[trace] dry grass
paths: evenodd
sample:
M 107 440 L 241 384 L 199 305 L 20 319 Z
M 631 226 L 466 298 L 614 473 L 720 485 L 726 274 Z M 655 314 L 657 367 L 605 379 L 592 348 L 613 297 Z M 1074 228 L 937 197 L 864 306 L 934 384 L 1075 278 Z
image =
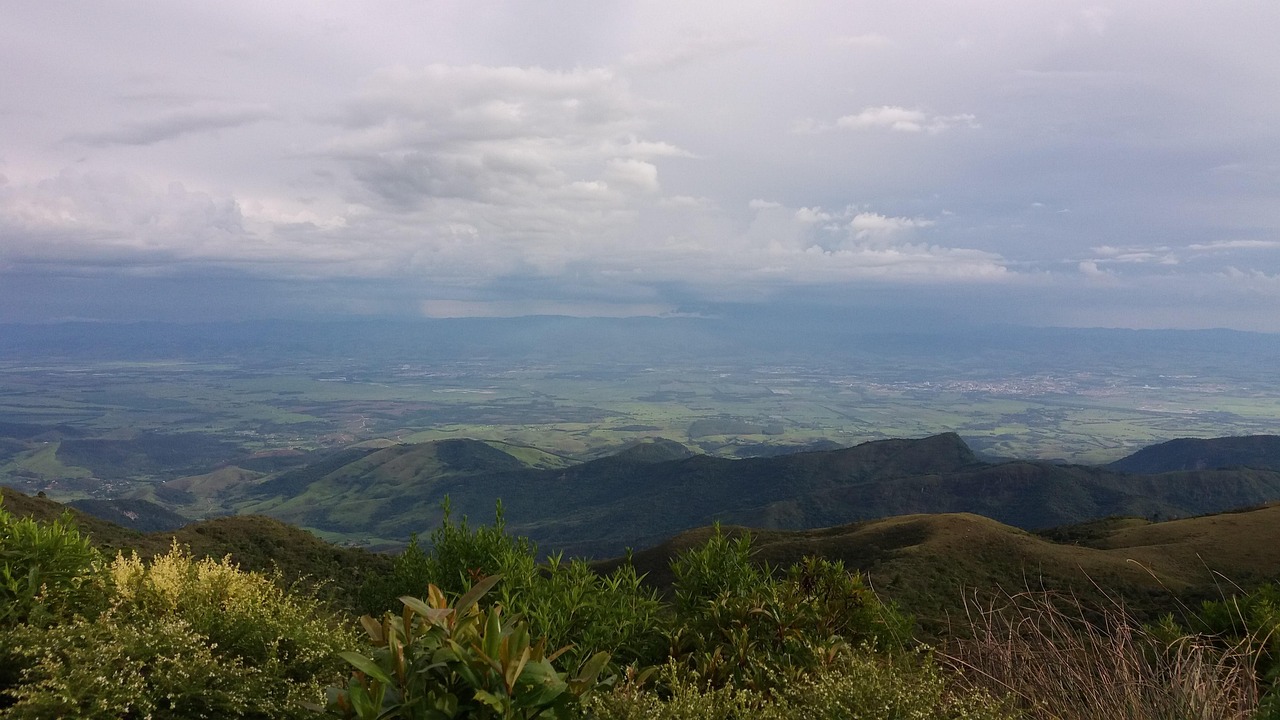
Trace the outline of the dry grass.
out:
M 1088 612 L 1073 598 L 1042 592 L 1026 592 L 1002 597 L 999 601 L 983 606 L 969 604 L 970 634 L 941 652 L 941 660 L 955 671 L 961 685 L 1010 698 L 1028 718 L 1050 720 L 1241 720 L 1254 717 L 1258 707 L 1259 689 L 1247 642 L 1226 648 L 1206 636 L 1158 637 L 1115 605 L 1100 612 Z

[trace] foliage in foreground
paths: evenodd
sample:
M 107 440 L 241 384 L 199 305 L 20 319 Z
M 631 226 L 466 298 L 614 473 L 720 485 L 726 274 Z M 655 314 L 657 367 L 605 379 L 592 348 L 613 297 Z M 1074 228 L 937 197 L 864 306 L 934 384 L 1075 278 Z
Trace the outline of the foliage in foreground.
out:
M 811 673 L 837 666 L 862 647 L 899 652 L 910 642 L 910 622 L 889 606 L 882 604 L 855 573 L 848 572 L 841 563 L 814 557 L 805 558 L 778 577 L 768 567 L 760 568 L 751 561 L 751 537 L 747 533 L 731 539 L 717 527 L 706 543 L 679 554 L 672 563 L 676 618 L 668 630 L 669 654 L 710 686 L 738 686 L 766 692 L 798 682 Z
M 226 560 L 197 560 L 179 546 L 147 563 L 133 556 L 107 563 L 67 519 L 46 523 L 17 520 L 0 509 L 0 717 L 290 718 L 315 716 L 328 689 L 329 711 L 345 717 L 432 718 L 830 718 L 1141 720 L 1235 720 L 1280 717 L 1259 691 L 1272 685 L 1280 644 L 1280 587 L 1265 588 L 1242 598 L 1207 604 L 1178 623 L 1141 626 L 1119 609 L 1100 614 L 1034 594 L 1014 595 L 1001 607 L 974 608 L 961 636 L 936 657 L 911 649 L 910 624 L 840 564 L 812 557 L 783 570 L 755 565 L 749 536 L 714 532 L 708 542 L 674 558 L 671 601 L 659 600 L 629 565 L 605 577 L 558 557 L 539 565 L 531 542 L 506 535 L 501 522 L 476 528 L 447 520 L 433 533 L 430 551 L 414 545 L 396 561 L 393 572 L 361 591 L 366 601 L 405 586 L 395 612 L 364 618 L 364 645 L 316 600 L 286 588 L 279 577 L 241 571 Z
M 526 623 L 519 619 L 503 622 L 501 604 L 482 611 L 477 601 L 501 578 L 495 574 L 478 583 L 452 606 L 434 584 L 428 587 L 427 602 L 406 595 L 401 616 L 385 613 L 380 622 L 367 615 L 361 620 L 375 648 L 371 658 L 349 651 L 342 656 L 359 671 L 344 688 L 330 689 L 330 706 L 342 717 L 369 720 L 391 717 L 418 720 L 457 718 L 567 718 L 575 716 L 579 699 L 605 684 L 598 679 L 610 657 L 604 651 L 594 655 L 574 677 L 557 671 L 552 661 L 564 652 L 548 653 L 545 638 L 532 640 Z
M 529 539 L 506 533 L 500 503 L 493 524 L 470 527 L 465 517 L 455 523 L 446 502 L 443 522 L 431 533 L 428 552 L 415 537 L 401 555 L 396 558 L 389 578 L 372 585 L 366 596 L 366 610 L 375 615 L 400 608 L 399 596 L 422 597 L 431 584 L 448 594 L 461 595 L 483 578 L 501 574 L 504 580 L 487 600 L 501 605 L 508 614 L 522 616 L 534 636 L 545 638 L 550 648 L 568 647 L 564 664 L 576 667 L 597 652 L 608 652 L 617 664 L 650 664 L 660 661 L 665 650 L 663 607 L 654 590 L 646 587 L 632 566 L 625 565 L 607 577 L 596 573 L 582 560 L 566 561 L 556 554 L 539 566 L 536 547 Z
M 732 685 L 715 686 L 674 663 L 663 668 L 659 678 L 668 691 L 661 693 L 627 684 L 612 693 L 592 695 L 583 702 L 587 711 L 601 720 L 736 720 L 744 717 L 765 720 L 788 720 L 796 718 L 823 718 L 855 720 L 1011 720 L 1017 716 L 1006 706 L 980 693 L 956 694 L 949 689 L 947 680 L 927 658 L 888 658 L 869 653 L 856 653 L 821 671 L 804 676 L 772 693 Z
M 1095 617 L 1077 604 L 1049 593 L 1026 592 L 1006 597 L 1003 604 L 971 608 L 969 634 L 953 643 L 944 658 L 962 687 L 1009 697 L 1028 720 L 1086 719 L 1091 720 L 1245 720 L 1256 716 L 1259 700 L 1253 657 L 1245 645 L 1222 645 L 1217 637 L 1182 633 L 1172 634 L 1143 626 L 1117 606 Z
M 241 571 L 227 561 L 195 560 L 179 547 L 147 564 L 132 556 L 106 565 L 71 522 L 59 521 L 34 529 L 0 510 L 0 555 L 7 578 L 25 577 L 27 585 L 9 586 L 7 621 L 0 628 L 6 673 L 0 680 L 0 704 L 6 717 L 148 718 L 301 717 L 311 715 L 307 705 L 321 699 L 323 687 L 341 676 L 337 653 L 355 641 L 315 600 L 292 594 L 268 576 Z

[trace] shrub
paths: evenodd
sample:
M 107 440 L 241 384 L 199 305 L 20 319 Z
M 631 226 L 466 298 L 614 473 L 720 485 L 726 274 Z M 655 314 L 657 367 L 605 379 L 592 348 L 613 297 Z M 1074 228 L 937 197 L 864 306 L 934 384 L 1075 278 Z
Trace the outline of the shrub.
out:
M 751 559 L 751 535 L 744 532 L 736 538 L 729 538 L 717 522 L 712 534 L 703 545 L 681 552 L 672 562 L 671 567 L 674 578 L 674 594 L 678 611 L 695 610 L 721 596 L 746 597 L 765 584 L 768 577 L 768 569 L 758 569 Z
M 330 689 L 330 709 L 343 717 L 367 720 L 386 718 L 564 718 L 574 715 L 579 698 L 600 686 L 599 674 L 609 660 L 605 652 L 593 656 L 573 678 L 556 671 L 552 661 L 558 653 L 547 655 L 545 639 L 532 640 L 527 625 L 519 619 L 503 622 L 501 605 L 493 605 L 485 612 L 477 602 L 500 578 L 493 575 L 477 584 L 452 607 L 438 587 L 429 586 L 426 602 L 410 597 L 403 598 L 404 610 L 399 617 L 387 612 L 380 622 L 367 615 L 361 620 L 376 648 L 371 658 L 352 652 L 342 654 L 357 670 L 346 687 Z
M 238 658 L 216 652 L 208 638 L 179 617 L 163 616 L 127 619 L 112 614 L 94 622 L 81 619 L 46 629 L 25 628 L 16 634 L 21 652 L 31 663 L 16 694 L 17 703 L 7 711 L 7 717 L 41 720 L 48 718 L 114 718 L 131 717 L 165 719 L 306 717 L 307 710 L 289 696 L 286 682 L 246 665 Z
M 137 556 L 117 558 L 110 569 L 118 595 L 114 612 L 126 618 L 178 616 L 217 648 L 219 655 L 237 658 L 247 665 L 294 682 L 315 682 L 315 677 L 337 672 L 342 667 L 335 654 L 354 644 L 354 634 L 341 629 L 336 619 L 329 616 L 318 601 L 291 594 L 267 575 L 239 570 L 230 560 L 197 559 L 175 544 L 169 553 L 144 564 Z
M 93 617 L 105 607 L 108 594 L 103 558 L 85 536 L 81 535 L 68 514 L 46 524 L 27 518 L 16 518 L 0 505 L 0 708 L 9 703 L 12 690 L 16 687 L 29 660 L 16 652 L 21 642 L 13 633 L 29 623 L 41 627 L 70 619 L 78 614 Z
M 46 524 L 27 518 L 16 518 L 0 505 L 0 628 L 27 623 L 44 623 L 71 616 L 77 613 L 92 615 L 101 609 L 107 593 L 104 584 L 102 558 L 86 536 L 81 535 L 68 514 Z
M 1170 615 L 1146 629 L 1170 645 L 1187 635 L 1193 634 L 1214 644 L 1220 652 L 1238 654 L 1248 658 L 1260 686 L 1265 692 L 1260 704 L 1259 718 L 1280 719 L 1280 584 L 1270 583 L 1243 595 L 1203 603 L 1197 612 L 1187 612 L 1184 617 L 1185 628 Z
M 301 717 L 308 714 L 308 704 L 321 701 L 324 687 L 342 676 L 338 651 L 353 646 L 355 637 L 323 612 L 317 601 L 291 595 L 265 575 L 240 571 L 227 560 L 196 560 L 178 546 L 147 564 L 135 557 L 118 557 L 108 570 L 115 593 L 108 608 L 94 620 L 79 618 L 47 628 L 23 625 L 12 636 L 16 650 L 25 662 L 20 684 L 12 694 L 18 703 L 10 710 L 18 717 Z
M 554 647 L 572 646 L 566 651 L 565 661 L 574 666 L 600 651 L 608 652 L 620 663 L 657 663 L 665 648 L 660 605 L 655 591 L 646 588 L 632 566 L 624 566 L 607 576 L 597 575 L 583 560 L 564 561 L 562 555 L 552 555 L 544 565 L 536 562 L 537 546 L 527 538 L 507 534 L 500 502 L 492 525 L 469 526 L 466 517 L 455 523 L 446 500 L 444 518 L 429 538 L 430 551 L 424 551 L 416 536 L 396 560 L 389 578 L 373 583 L 366 595 L 377 599 L 369 603 L 377 615 L 390 608 L 390 601 L 403 596 L 420 596 L 431 583 L 448 595 L 459 596 L 483 578 L 501 574 L 505 581 L 484 599 L 526 619 L 531 633 L 544 638 Z
M 909 641 L 909 622 L 891 607 L 883 605 L 855 574 L 847 572 L 842 564 L 810 557 L 790 568 L 782 578 L 773 578 L 768 569 L 757 569 L 751 561 L 751 538 L 747 533 L 731 540 L 717 527 L 707 542 L 678 556 L 672 563 L 677 614 L 669 635 L 670 654 L 712 686 L 737 686 L 767 692 L 799 680 L 805 674 L 829 668 L 845 660 L 856 646 L 865 645 L 897 650 Z

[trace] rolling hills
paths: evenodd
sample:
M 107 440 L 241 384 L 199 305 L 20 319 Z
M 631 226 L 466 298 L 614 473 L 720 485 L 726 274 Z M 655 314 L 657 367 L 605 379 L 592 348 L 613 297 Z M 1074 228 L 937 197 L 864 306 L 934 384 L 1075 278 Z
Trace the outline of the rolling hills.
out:
M 723 528 L 731 534 L 751 532 L 756 561 L 784 567 L 809 554 L 841 561 L 866 573 L 874 588 L 939 631 L 949 615 L 963 611 L 962 596 L 988 601 L 998 592 L 1048 590 L 1079 598 L 1096 607 L 1118 602 L 1146 618 L 1208 599 L 1218 599 L 1280 577 L 1280 554 L 1273 552 L 1280 540 L 1280 505 L 1155 523 L 1136 518 L 1115 518 L 1037 535 L 969 513 L 899 516 L 833 527 L 799 531 L 751 530 L 736 526 Z M 705 542 L 713 528 L 703 527 L 682 533 L 657 546 L 631 554 L 631 562 L 659 588 L 671 584 L 670 559 L 680 552 Z M 600 570 L 609 570 L 622 560 L 599 562 Z M 1078 542 L 1057 542 L 1052 538 L 1073 536 Z
M 458 514 L 484 521 L 501 501 L 509 529 L 574 556 L 609 557 L 630 548 L 653 546 L 682 531 L 718 521 L 763 529 L 804 530 L 901 515 L 971 512 L 1023 530 L 1038 530 L 1115 516 L 1167 519 L 1219 512 L 1280 499 L 1280 467 L 1273 460 L 1280 438 L 1269 436 L 1174 441 L 1153 446 L 1106 467 L 1019 460 L 996 462 L 982 459 L 954 432 L 917 439 L 878 440 L 849 447 L 734 459 L 700 454 L 673 440 L 651 439 L 584 463 L 526 446 L 455 438 L 417 443 L 368 442 L 330 451 L 282 456 L 240 455 L 212 469 L 134 484 L 114 499 L 76 500 L 84 509 L 136 529 L 159 530 L 177 527 L 184 519 L 243 514 L 271 516 L 333 540 L 389 550 L 437 525 L 446 496 Z M 179 457 L 165 454 L 196 441 L 153 434 L 91 440 L 52 428 L 13 426 L 8 437 L 26 443 L 25 465 L 38 469 L 41 463 L 75 470 L 63 483 L 110 482 L 100 465 L 116 455 L 140 467 L 180 466 Z M 78 457 L 79 466 L 59 465 Z
M 975 513 L 1015 527 L 1035 530 L 1117 515 L 1164 519 L 1222 511 L 1280 499 L 1280 470 L 1245 468 L 1189 470 L 1156 474 L 1135 474 L 1097 467 L 1022 461 L 994 463 L 980 461 L 958 435 L 948 433 L 921 439 L 874 441 L 848 448 L 736 460 L 696 454 L 669 440 L 643 443 L 618 454 L 579 464 L 538 468 L 490 444 L 468 440 L 451 440 L 351 452 L 256 483 L 238 486 L 229 502 L 239 511 L 266 514 L 327 533 L 392 540 L 430 529 L 439 520 L 441 503 L 447 495 L 457 513 L 488 519 L 501 498 L 508 526 L 545 546 L 599 558 L 659 543 L 677 532 L 716 521 L 769 529 L 806 529 L 898 515 L 926 513 Z
M 1157 522 L 1136 518 L 1114 518 L 1034 533 L 970 513 L 913 514 L 805 530 L 753 529 L 725 525 L 728 534 L 752 533 L 755 561 L 775 567 L 786 566 L 809 554 L 837 560 L 866 574 L 875 590 L 917 617 L 927 633 L 945 633 L 949 617 L 964 611 L 964 597 L 985 603 L 1002 592 L 1051 590 L 1096 606 L 1118 602 L 1146 618 L 1250 588 L 1280 577 L 1280 555 L 1273 550 L 1280 542 L 1280 504 L 1248 510 Z M 257 515 L 198 521 L 174 532 L 144 533 L 128 530 L 43 499 L 4 490 L 4 508 L 10 512 L 46 520 L 68 511 L 95 543 L 109 552 L 135 550 L 145 556 L 165 552 L 174 541 L 189 547 L 195 556 L 228 556 L 247 569 L 278 571 L 286 582 L 299 582 L 350 608 L 357 603 L 356 590 L 370 578 L 389 572 L 392 557 L 333 545 L 286 523 Z M 632 553 L 629 561 L 657 588 L 671 584 L 670 561 L 679 552 L 703 543 L 714 529 L 700 526 L 680 533 L 655 546 Z M 595 562 L 596 570 L 609 571 L 624 559 Z

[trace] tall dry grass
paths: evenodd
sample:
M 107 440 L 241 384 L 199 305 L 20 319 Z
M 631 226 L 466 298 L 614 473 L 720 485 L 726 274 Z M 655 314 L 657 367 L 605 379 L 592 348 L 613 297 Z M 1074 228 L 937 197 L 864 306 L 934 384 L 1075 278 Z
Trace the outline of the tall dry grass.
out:
M 1008 697 L 1029 718 L 1040 720 L 1242 720 L 1256 716 L 1260 692 L 1248 643 L 1225 646 L 1212 638 L 1188 634 L 1170 638 L 1143 626 L 1117 605 L 1100 611 L 1087 611 L 1076 599 L 1045 592 L 1022 592 L 982 605 L 972 601 L 968 607 L 970 631 L 941 651 L 939 659 L 953 670 L 962 688 Z

